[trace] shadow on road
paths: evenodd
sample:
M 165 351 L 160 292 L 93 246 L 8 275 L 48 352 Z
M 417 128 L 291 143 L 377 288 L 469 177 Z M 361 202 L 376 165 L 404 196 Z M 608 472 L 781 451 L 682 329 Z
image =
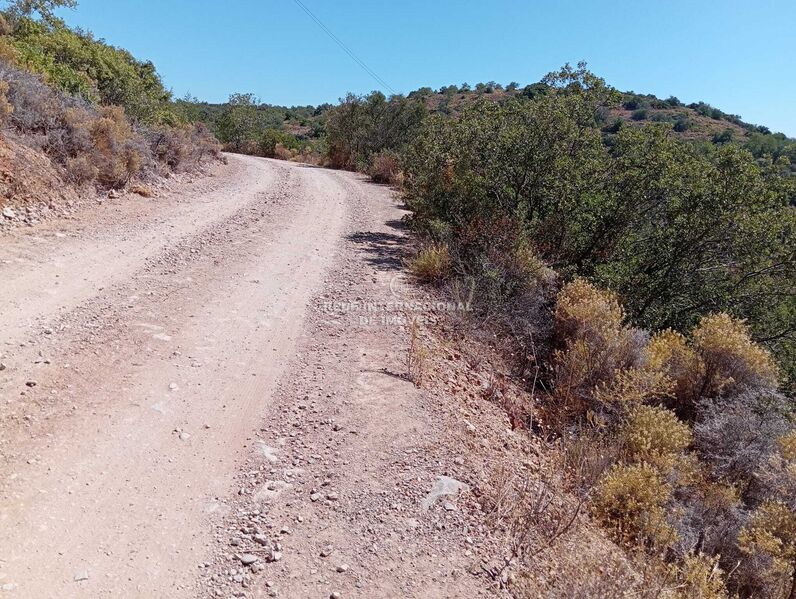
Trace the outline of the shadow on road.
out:
M 399 235 L 394 233 L 366 231 L 367 232 L 357 232 L 347 236 L 347 240 L 351 241 L 359 246 L 358 250 L 364 251 L 367 262 L 382 270 L 397 270 L 401 269 L 404 259 L 408 256 L 407 239 L 405 235 Z

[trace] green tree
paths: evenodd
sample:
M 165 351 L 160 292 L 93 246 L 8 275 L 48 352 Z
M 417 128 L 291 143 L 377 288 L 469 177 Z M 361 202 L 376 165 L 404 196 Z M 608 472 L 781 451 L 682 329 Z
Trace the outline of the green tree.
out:
M 366 170 L 374 154 L 386 150 L 397 150 L 402 148 L 415 136 L 426 114 L 426 108 L 422 99 L 405 97 L 398 95 L 388 99 L 380 92 L 373 92 L 367 96 L 356 96 L 350 93 L 339 105 L 328 112 L 326 124 L 329 157 L 332 164 L 340 168 Z
M 229 100 L 216 124 L 216 134 L 220 141 L 225 144 L 233 151 L 239 152 L 244 149 L 246 142 L 255 138 L 258 133 L 258 123 L 257 106 L 260 102 L 252 93 L 237 93 L 230 95 Z
M 774 350 L 783 364 L 793 364 L 796 312 L 796 258 L 793 251 L 796 228 L 793 204 L 796 180 L 788 175 L 786 161 L 758 163 L 749 153 L 729 144 L 702 152 L 676 138 L 668 125 L 621 128 L 606 147 L 597 128 L 597 108 L 618 103 L 618 95 L 580 64 L 549 75 L 542 82 L 547 92 L 529 101 L 511 100 L 500 104 L 482 100 L 466 108 L 459 119 L 431 118 L 411 147 L 406 157 L 407 191 L 413 226 L 449 246 L 465 275 L 482 276 L 494 261 L 498 238 L 514 235 L 513 245 L 531 243 L 536 253 L 566 276 L 583 275 L 620 292 L 632 320 L 653 329 L 669 326 L 686 331 L 704 314 L 721 310 L 748 320 L 755 337 Z
M 77 0 L 12 0 L 4 3 L 7 5 L 4 11 L 15 21 L 23 17 L 30 17 L 37 13 L 44 21 L 53 22 L 56 20 L 54 13 L 55 9 L 63 7 L 72 9 L 77 6 Z

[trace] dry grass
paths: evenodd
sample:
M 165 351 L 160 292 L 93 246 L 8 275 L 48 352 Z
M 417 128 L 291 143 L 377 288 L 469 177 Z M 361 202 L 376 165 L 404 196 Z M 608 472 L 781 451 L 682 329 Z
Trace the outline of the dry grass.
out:
M 407 317 L 409 334 L 409 344 L 407 350 L 406 367 L 407 365 L 407 377 L 417 388 L 422 385 L 427 356 L 427 352 L 420 339 L 420 324 L 417 316 Z
M 420 250 L 417 254 L 411 261 L 409 265 L 409 270 L 412 275 L 420 281 L 429 283 L 442 281 L 450 275 L 451 269 L 451 257 L 447 246 L 443 245 L 433 245 Z
M 373 157 L 371 166 L 368 172 L 372 179 L 376 182 L 399 186 L 403 184 L 404 176 L 399 155 L 395 152 L 387 150 L 379 153 Z

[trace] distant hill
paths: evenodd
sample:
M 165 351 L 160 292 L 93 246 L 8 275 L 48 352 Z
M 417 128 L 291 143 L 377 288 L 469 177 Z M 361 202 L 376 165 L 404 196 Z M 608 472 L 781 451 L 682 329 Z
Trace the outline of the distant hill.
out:
M 743 146 L 757 158 L 768 156 L 778 159 L 783 156 L 790 164 L 790 168 L 796 173 L 796 140 L 781 133 L 774 133 L 768 127 L 744 122 L 740 116 L 727 113 L 704 102 L 685 104 L 674 96 L 662 99 L 650 94 L 640 94 L 632 92 L 621 92 L 621 101 L 617 106 L 605 106 L 598 116 L 603 132 L 609 136 L 623 126 L 642 127 L 651 123 L 668 124 L 677 136 L 688 142 L 717 145 L 731 143 Z M 411 92 L 405 97 L 423 102 L 429 112 L 448 115 L 454 118 L 468 106 L 481 99 L 503 102 L 511 98 L 532 98 L 545 93 L 545 84 L 535 83 L 523 87 L 513 83 L 505 86 L 492 82 L 470 86 L 466 84 L 445 86 L 436 90 L 427 86 Z M 326 113 L 334 106 L 329 104 L 288 107 L 255 102 L 256 122 L 251 124 L 256 131 L 275 129 L 293 135 L 301 144 L 310 144 L 324 137 Z M 229 103 L 208 103 L 187 99 L 176 102 L 192 120 L 204 122 L 217 133 L 219 120 L 229 106 Z
M 796 139 L 790 138 L 781 133 L 774 133 L 767 127 L 744 122 L 740 116 L 726 113 L 704 102 L 685 104 L 673 96 L 663 100 L 651 94 L 639 94 L 632 92 L 622 92 L 621 104 L 607 108 L 598 116 L 603 125 L 603 131 L 609 134 L 615 132 L 622 126 L 640 127 L 650 123 L 668 123 L 677 135 L 687 141 L 716 144 L 733 143 L 745 146 L 757 159 L 769 154 L 775 159 L 784 156 L 789 160 L 792 169 L 796 172 Z M 505 87 L 495 83 L 479 84 L 474 87 L 448 86 L 435 91 L 430 88 L 424 88 L 411 92 L 407 97 L 422 99 L 430 111 L 456 116 L 466 107 L 481 98 L 489 99 L 499 102 L 512 98 L 532 98 L 545 92 L 545 84 L 537 83 L 522 87 L 512 84 Z

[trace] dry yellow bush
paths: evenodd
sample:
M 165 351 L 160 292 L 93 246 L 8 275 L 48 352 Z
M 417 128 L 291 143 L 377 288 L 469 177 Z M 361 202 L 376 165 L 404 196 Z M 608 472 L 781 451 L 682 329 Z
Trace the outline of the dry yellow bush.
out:
M 451 259 L 447 245 L 433 245 L 420 250 L 418 253 L 411 261 L 409 265 L 410 272 L 418 279 L 425 282 L 432 282 L 439 281 L 448 277 L 451 270 Z
M 10 63 L 16 63 L 19 56 L 19 52 L 11 42 L 11 38 L 7 37 L 13 32 L 13 28 L 4 17 L 0 13 L 0 59 L 4 60 Z
M 775 360 L 767 350 L 752 341 L 748 329 L 743 321 L 733 318 L 724 312 L 703 317 L 692 333 L 693 345 L 702 358 L 705 368 L 704 396 L 715 396 L 733 386 L 743 386 L 776 388 L 779 380 L 779 370 Z
M 565 347 L 556 351 L 554 357 L 555 390 L 554 395 L 564 411 L 573 414 L 580 414 L 586 411 L 597 389 L 601 389 L 604 397 L 611 393 L 607 387 L 614 388 L 613 382 L 618 373 L 627 372 L 614 390 L 619 395 L 641 384 L 641 375 L 635 372 L 633 367 L 640 361 L 643 339 L 639 331 L 623 324 L 624 313 L 616 295 L 612 292 L 600 289 L 582 279 L 576 279 L 563 287 L 557 297 L 555 312 L 555 331 L 559 343 Z M 642 383 L 656 388 L 658 384 L 647 380 Z
M 796 509 L 796 430 L 792 430 L 776 440 L 776 449 L 770 457 L 762 473 L 761 478 L 765 483 L 772 496 L 785 500 L 792 509 Z
M 601 403 L 625 406 L 635 405 L 651 399 L 669 396 L 672 386 L 672 382 L 664 373 L 646 368 L 629 368 L 616 372 L 612 380 L 602 383 L 594 390 L 594 398 Z
M 14 31 L 12 27 L 6 18 L 0 13 L 0 36 L 5 36 L 10 34 Z
M 680 421 L 673 412 L 661 407 L 639 405 L 631 410 L 619 433 L 632 461 L 649 463 L 665 474 L 671 471 L 677 462 L 680 455 L 692 441 L 692 434 L 689 426 Z
M 589 338 L 589 333 L 596 334 L 614 333 L 623 327 L 624 313 L 617 295 L 610 291 L 598 288 L 584 279 L 578 278 L 563 287 L 557 296 L 554 316 L 557 334 L 570 338 Z
M 763 555 L 771 565 L 767 573 L 772 586 L 781 588 L 785 597 L 786 589 L 796 589 L 796 572 L 793 568 L 796 564 L 796 513 L 783 502 L 775 501 L 765 501 L 754 513 L 748 524 L 744 527 L 739 535 L 739 546 L 742 552 L 750 556 Z
M 115 106 L 100 107 L 98 115 L 84 109 L 72 108 L 65 111 L 65 119 L 69 127 L 73 142 L 75 156 L 65 159 L 67 170 L 73 181 L 80 182 L 90 182 L 90 175 L 102 186 L 115 188 L 122 187 L 143 170 L 148 150 L 142 137 L 136 134 L 126 117 L 123 108 Z
M 558 276 L 555 270 L 551 268 L 542 260 L 538 256 L 532 245 L 526 242 L 520 242 L 514 250 L 514 257 L 521 271 L 526 274 L 531 285 L 552 285 Z
M 727 599 L 728 595 L 724 579 L 724 573 L 718 566 L 719 558 L 698 554 L 685 557 L 681 566 L 675 568 L 676 583 L 674 592 L 671 596 L 675 599 Z
M 668 329 L 656 333 L 651 339 L 645 350 L 647 365 L 650 369 L 665 374 L 672 382 L 672 396 L 677 408 L 683 407 L 686 411 L 690 410 L 697 398 L 704 378 L 705 366 L 699 354 L 689 344 L 686 338 L 678 332 Z
M 138 183 L 130 186 L 129 189 L 130 192 L 135 194 L 146 198 L 150 198 L 154 196 L 154 192 L 149 186 Z
M 669 497 L 671 490 L 656 469 L 648 464 L 642 463 L 627 465 L 615 465 L 601 480 L 596 488 L 593 506 L 595 515 L 605 526 L 611 530 L 619 541 L 631 542 L 647 546 L 654 549 L 662 549 L 672 544 L 676 539 L 676 533 L 666 521 L 665 516 L 664 505 Z
M 796 464 L 796 430 L 792 430 L 778 439 L 777 443 L 779 452 L 783 458 L 789 462 Z
M 13 107 L 8 100 L 7 93 L 9 91 L 9 87 L 8 83 L 4 81 L 0 81 L 0 124 L 4 123 L 6 119 L 13 111 Z

